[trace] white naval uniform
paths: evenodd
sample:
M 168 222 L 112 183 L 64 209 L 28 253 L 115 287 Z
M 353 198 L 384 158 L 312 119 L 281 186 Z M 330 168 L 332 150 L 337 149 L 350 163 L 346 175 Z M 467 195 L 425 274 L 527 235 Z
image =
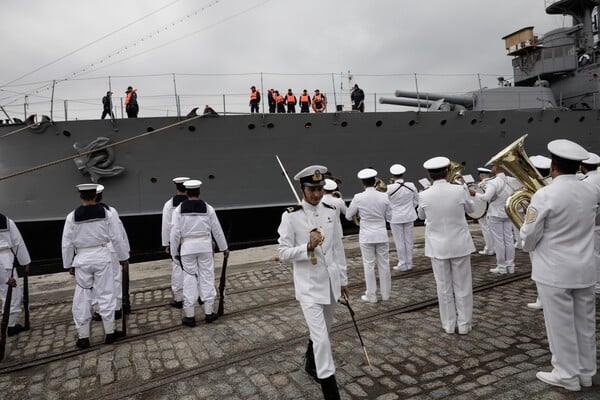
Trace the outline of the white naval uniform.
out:
M 380 284 L 380 288 L 382 300 L 388 300 L 391 292 L 391 278 L 389 262 L 389 241 L 385 222 L 390 219 L 391 211 L 389 200 L 387 194 L 378 191 L 373 187 L 367 187 L 364 191 L 355 195 L 349 206 L 345 216 L 350 221 L 357 213 L 360 218 L 359 240 L 363 263 L 366 285 L 365 296 L 372 302 L 377 301 L 377 285 L 375 273 L 375 265 L 377 265 Z
M 499 172 L 494 178 L 487 181 L 485 193 L 476 193 L 475 196 L 489 203 L 487 214 L 487 219 L 493 243 L 493 248 L 496 254 L 497 267 L 502 271 L 507 272 L 514 272 L 514 263 L 515 251 L 513 237 L 513 225 L 506 213 L 505 208 L 506 199 L 521 185 L 515 178 L 506 176 L 503 172 Z
M 110 210 L 105 209 L 101 204 L 95 204 L 79 207 L 67 215 L 62 237 L 62 251 L 63 265 L 65 269 L 75 268 L 76 285 L 72 305 L 73 318 L 80 338 L 88 338 L 91 318 L 92 288 L 97 299 L 98 311 L 103 320 L 105 334 L 114 333 L 114 313 L 116 306 L 116 299 L 112 266 L 113 260 L 110 246 L 112 245 L 120 262 L 128 259 L 127 249 L 123 247 L 122 233 Z
M 31 261 L 27 248 L 18 229 L 12 220 L 0 214 L 0 298 L 2 305 L 0 312 L 3 312 L 8 286 L 6 283 L 10 277 L 13 266 L 14 256 L 15 254 L 20 265 L 29 265 Z M 15 268 L 13 275 L 18 285 L 12 289 L 10 311 L 8 325 L 10 327 L 14 327 L 21 311 L 22 292 L 22 288 L 19 283 L 17 271 Z
M 487 219 L 487 210 L 485 215 L 477 220 L 481 230 L 484 241 L 484 246 L 483 251 L 486 253 L 490 253 L 494 251 L 493 240 Z M 486 187 L 487 183 L 491 178 L 486 178 L 478 183 L 478 186 L 485 192 Z
M 596 292 L 599 293 L 600 291 L 600 212 L 597 212 L 595 221 L 594 236 L 594 248 L 596 271 Z M 587 172 L 583 182 L 591 184 L 595 184 L 596 186 L 600 187 L 600 172 L 597 170 Z
M 465 187 L 449 183 L 444 179 L 434 181 L 430 188 L 420 192 L 418 214 L 420 218 L 425 220 L 425 256 L 430 257 L 435 278 L 440 309 L 440 317 L 443 327 L 447 333 L 453 333 L 458 325 L 459 333 L 468 333 L 471 328 L 473 301 L 470 253 L 476 250 L 466 221 L 465 212 L 473 212 L 472 201 L 468 192 Z
M 198 290 L 204 303 L 204 311 L 206 316 L 212 314 L 216 293 L 214 271 L 214 262 L 212 242 L 213 237 L 220 251 L 228 250 L 227 243 L 223 231 L 213 207 L 203 201 L 204 200 L 185 200 L 174 210 L 170 235 L 170 245 L 172 257 L 180 256 L 181 266 L 184 272 L 183 285 L 183 308 L 184 316 L 190 318 L 195 316 L 195 304 L 198 298 Z
M 595 303 L 594 287 L 595 277 L 594 250 L 594 222 L 598 203 L 600 202 L 600 190 L 594 185 L 585 184 L 575 175 L 559 175 L 553 179 L 551 184 L 540 189 L 533 195 L 525 218 L 525 222 L 520 231 L 523 249 L 530 252 L 532 263 L 532 279 L 536 282 L 539 295 L 543 304 L 543 309 L 549 345 L 552 355 L 553 375 L 560 379 L 575 379 L 579 376 L 591 377 L 596 374 Z
M 172 217 L 174 209 L 184 200 L 188 197 L 184 195 L 176 195 L 168 200 L 164 205 L 162 210 L 161 239 L 163 248 L 169 247 L 170 239 L 170 233 L 172 226 Z M 174 301 L 183 301 L 183 281 L 184 275 L 183 270 L 179 262 L 172 258 L 171 288 Z
M 391 212 L 391 217 L 389 221 L 396 248 L 398 260 L 397 267 L 401 270 L 409 270 L 413 268 L 413 238 L 414 222 L 417 218 L 416 208 L 418 205 L 418 190 L 412 182 L 406 182 L 402 179 L 396 179 L 395 182 L 387 186 L 387 194 L 390 202 Z
M 314 206 L 302 200 L 302 207 L 292 208 L 283 214 L 278 230 L 279 255 L 281 262 L 293 262 L 293 275 L 295 291 L 295 297 L 300 303 L 312 340 L 318 378 L 327 378 L 335 373 L 335 368 L 329 336 L 329 330 L 332 325 L 336 301 L 341 297 L 341 286 L 347 286 L 346 262 L 342 240 L 341 226 L 334 221 L 338 217 L 335 211 L 321 203 Z M 310 237 L 310 231 L 319 227 L 323 229 L 324 242 L 314 250 L 317 262 L 316 266 L 311 263 L 307 247 Z
M 347 207 L 345 202 L 342 198 L 335 197 L 331 194 L 327 193 L 323 195 L 322 202 L 335 207 L 338 218 L 341 214 L 345 215 L 347 210 Z

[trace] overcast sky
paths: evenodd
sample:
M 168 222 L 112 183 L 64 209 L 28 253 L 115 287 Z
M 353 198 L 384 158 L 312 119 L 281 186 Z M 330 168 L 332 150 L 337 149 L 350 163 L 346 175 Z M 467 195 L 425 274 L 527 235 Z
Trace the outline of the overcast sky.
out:
M 68 100 L 69 118 L 97 118 L 101 112 L 100 99 L 111 85 L 117 103 L 128 85 L 138 88 L 142 116 L 173 115 L 175 89 L 180 97 L 184 115 L 194 105 L 200 106 L 209 103 L 219 110 L 223 109 L 223 93 L 227 111 L 247 111 L 248 86 L 273 87 L 285 91 L 289 86 L 297 92 L 319 88 L 327 93 L 330 104 L 335 94 L 337 103 L 348 103 L 346 73 L 350 71 L 354 79 L 367 93 L 367 110 L 373 110 L 375 96 L 391 96 L 395 89 L 415 90 L 415 72 L 420 90 L 454 93 L 495 86 L 497 76 L 511 77 L 512 69 L 501 38 L 523 27 L 534 26 L 538 35 L 571 23 L 570 17 L 545 15 L 544 0 L 431 0 L 427 1 L 389 0 L 142 0 L 135 1 L 29 0 L 2 0 L 0 35 L 3 39 L 0 73 L 0 103 L 14 116 L 23 117 L 25 94 L 29 94 L 29 112 L 49 113 L 50 83 L 55 80 L 55 120 L 64 120 L 63 100 Z M 378 110 L 387 108 L 377 104 Z

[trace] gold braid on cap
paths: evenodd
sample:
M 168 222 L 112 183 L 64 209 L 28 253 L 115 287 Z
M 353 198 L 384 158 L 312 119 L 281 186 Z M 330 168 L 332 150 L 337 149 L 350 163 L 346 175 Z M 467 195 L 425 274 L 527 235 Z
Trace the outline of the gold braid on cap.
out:
M 321 172 L 318 170 L 316 170 L 313 175 L 312 178 L 313 182 L 318 182 L 323 180 L 323 176 Z

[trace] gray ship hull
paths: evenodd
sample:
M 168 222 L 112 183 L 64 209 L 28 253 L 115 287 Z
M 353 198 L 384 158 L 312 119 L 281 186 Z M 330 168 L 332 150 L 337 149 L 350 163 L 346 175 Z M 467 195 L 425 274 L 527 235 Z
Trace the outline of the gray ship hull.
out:
M 223 215 L 227 214 L 243 221 L 245 216 L 255 216 L 266 210 L 277 215 L 266 219 L 270 226 L 256 226 L 261 220 L 247 219 L 251 225 L 235 226 L 234 236 L 252 241 L 253 230 L 270 231 L 275 239 L 278 216 L 285 206 L 296 202 L 275 158 L 278 154 L 291 176 L 308 164 L 324 164 L 343 182 L 340 187 L 346 201 L 362 189 L 355 173 L 368 165 L 378 170 L 381 178 L 387 181 L 389 167 L 396 162 L 407 166 L 406 180 L 415 181 L 425 176 L 422 161 L 441 154 L 466 165 L 464 173 L 476 174 L 476 168 L 483 165 L 490 157 L 522 135 L 529 133 L 525 145 L 528 154 L 547 154 L 546 143 L 552 139 L 569 138 L 591 150 L 600 148 L 598 129 L 598 111 L 547 110 L 432 112 L 346 113 L 306 114 L 261 114 L 234 116 L 202 117 L 165 130 L 158 129 L 183 121 L 176 118 L 147 118 L 118 120 L 114 123 L 104 120 L 57 122 L 39 132 L 28 129 L 3 138 L 0 142 L 0 211 L 21 224 L 29 227 L 26 241 L 50 240 L 59 246 L 60 238 L 36 233 L 36 226 L 62 226 L 65 216 L 80 202 L 74 185 L 91 181 L 90 176 L 79 170 L 72 158 L 46 167 L 42 166 L 76 155 L 74 144 L 85 145 L 98 138 L 109 138 L 109 145 L 127 139 L 133 139 L 112 148 L 110 161 L 100 155 L 94 168 L 101 173 L 116 167 L 123 167 L 119 175 L 99 178 L 105 187 L 104 200 L 116 208 L 124 219 L 142 221 L 144 216 L 155 221 L 150 227 L 140 229 L 141 238 L 132 238 L 134 242 L 160 248 L 160 215 L 163 205 L 173 192 L 172 177 L 184 175 L 202 180 L 202 197 Z M 54 254 L 42 254 L 32 250 L 34 259 L 49 259 L 60 255 L 59 247 Z M 18 125 L 0 126 L 0 136 L 18 130 Z M 22 174 L 18 172 L 39 166 L 43 168 Z M 146 250 L 137 245 L 131 247 L 134 253 Z M 87 165 L 87 171 L 93 170 L 93 161 Z

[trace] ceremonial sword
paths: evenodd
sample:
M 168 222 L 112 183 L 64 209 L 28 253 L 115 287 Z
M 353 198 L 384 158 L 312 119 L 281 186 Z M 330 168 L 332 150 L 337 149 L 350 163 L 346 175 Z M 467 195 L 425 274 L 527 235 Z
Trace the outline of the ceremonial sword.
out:
M 339 302 L 347 307 L 349 311 L 355 328 L 357 333 L 366 359 L 369 366 L 370 367 L 372 367 L 370 361 L 369 357 L 360 332 L 355 319 L 355 314 L 353 310 L 350 305 L 348 298 L 345 296 L 343 296 L 343 300 L 341 299 L 340 298 Z

